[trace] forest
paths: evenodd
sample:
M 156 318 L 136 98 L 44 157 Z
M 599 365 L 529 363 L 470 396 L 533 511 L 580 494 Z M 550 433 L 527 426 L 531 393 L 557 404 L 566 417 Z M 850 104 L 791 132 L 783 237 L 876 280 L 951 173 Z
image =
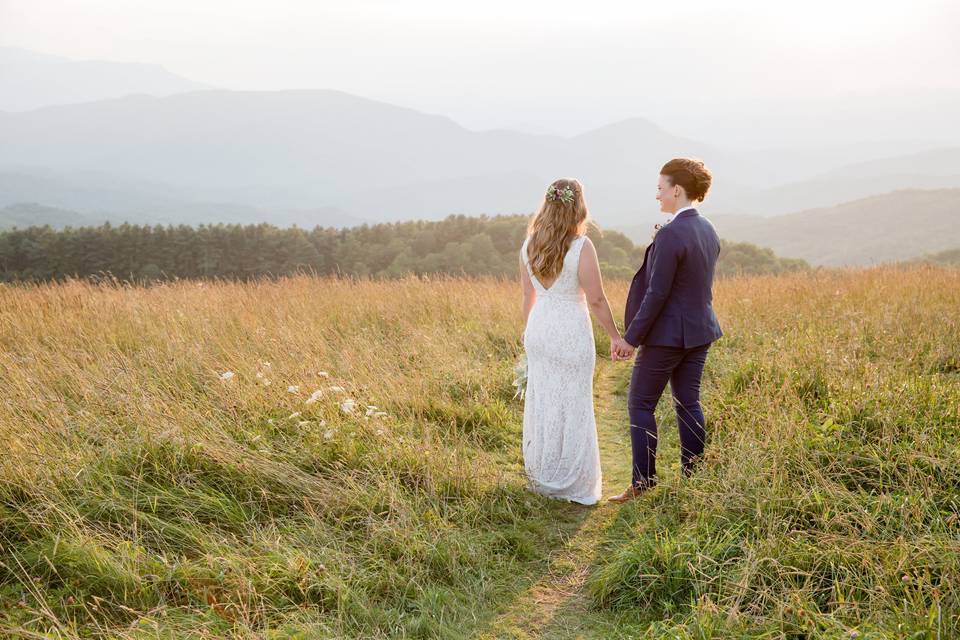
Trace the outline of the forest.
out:
M 315 227 L 309 230 L 299 227 L 279 228 L 270 224 L 160 225 L 110 224 L 55 229 L 47 225 L 16 228 L 0 233 L 0 282 L 57 281 L 72 277 L 109 277 L 128 282 L 150 282 L 159 280 L 220 278 L 238 281 L 297 273 L 384 278 L 442 273 L 465 276 L 499 275 L 512 276 L 518 272 L 518 252 L 525 236 L 528 218 L 522 215 L 478 216 L 452 215 L 441 221 L 417 221 L 363 225 L 351 228 Z M 723 242 L 717 275 L 774 274 L 810 268 L 804 260 L 777 257 L 771 250 L 744 243 Z M 636 245 L 620 232 L 591 227 L 588 232 L 595 245 L 606 278 L 630 278 L 641 263 L 646 246 Z

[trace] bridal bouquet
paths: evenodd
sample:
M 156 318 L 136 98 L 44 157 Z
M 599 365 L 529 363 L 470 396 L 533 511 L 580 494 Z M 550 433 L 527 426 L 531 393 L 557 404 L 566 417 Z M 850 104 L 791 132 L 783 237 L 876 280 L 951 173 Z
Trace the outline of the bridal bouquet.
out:
M 514 366 L 515 378 L 512 384 L 516 388 L 516 392 L 513 397 L 523 399 L 524 397 L 527 378 L 527 364 L 526 355 L 522 354 Z

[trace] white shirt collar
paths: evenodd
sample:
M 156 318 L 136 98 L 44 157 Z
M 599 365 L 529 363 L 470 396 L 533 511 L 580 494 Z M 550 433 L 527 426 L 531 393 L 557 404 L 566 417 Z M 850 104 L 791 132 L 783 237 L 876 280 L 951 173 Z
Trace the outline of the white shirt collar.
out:
M 683 211 L 690 209 L 694 209 L 696 207 L 691 206 L 687 206 L 685 207 L 680 209 L 672 214 L 675 216 Z

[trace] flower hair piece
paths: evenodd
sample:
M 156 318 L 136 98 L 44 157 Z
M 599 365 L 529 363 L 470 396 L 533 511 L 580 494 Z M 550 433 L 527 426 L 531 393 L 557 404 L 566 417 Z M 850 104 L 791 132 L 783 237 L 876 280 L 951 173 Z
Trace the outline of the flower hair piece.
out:
M 555 185 L 551 184 L 547 189 L 546 196 L 547 200 L 557 201 L 561 201 L 565 204 L 569 204 L 573 202 L 575 195 L 573 190 L 569 187 L 565 187 L 562 189 L 558 189 Z

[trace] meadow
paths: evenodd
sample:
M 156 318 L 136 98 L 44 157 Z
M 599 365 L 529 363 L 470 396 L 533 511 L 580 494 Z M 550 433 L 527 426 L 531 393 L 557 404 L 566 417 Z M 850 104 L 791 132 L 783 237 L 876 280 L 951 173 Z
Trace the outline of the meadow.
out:
M 0 457 L 0 636 L 29 638 L 479 638 L 483 637 L 820 638 L 951 638 L 960 632 L 960 271 L 925 265 L 722 278 L 715 287 L 716 308 L 726 335 L 710 350 L 703 390 L 709 425 L 705 466 L 690 480 L 677 477 L 675 424 L 668 396 L 659 407 L 663 460 L 658 490 L 625 506 L 582 507 L 527 492 L 520 449 L 522 406 L 511 383 L 523 331 L 518 285 L 512 278 L 409 277 L 390 281 L 300 275 L 256 282 L 176 281 L 141 287 L 107 281 L 0 285 L 0 427 L 6 452 Z M 609 343 L 597 329 L 596 399 L 611 490 L 630 454 L 622 414 L 630 365 L 605 362 Z M 566 551 L 576 573 L 573 591 L 529 600 L 530 587 L 566 567 L 556 559 Z M 606 286 L 618 316 L 628 283 L 614 280 Z M 572 541 L 590 554 L 569 553 Z

